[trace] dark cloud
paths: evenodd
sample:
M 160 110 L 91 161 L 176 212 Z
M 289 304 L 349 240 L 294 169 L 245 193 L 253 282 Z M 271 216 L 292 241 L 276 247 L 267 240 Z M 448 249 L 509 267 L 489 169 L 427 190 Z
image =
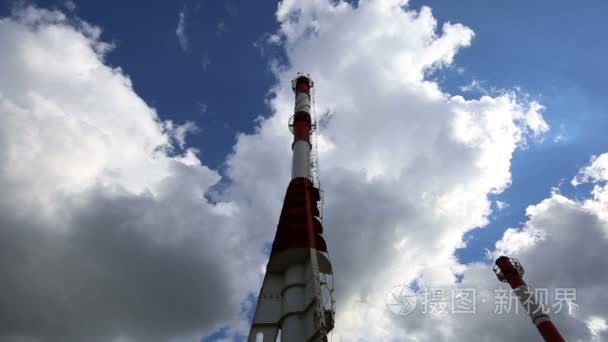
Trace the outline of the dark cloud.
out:
M 3 190 L 0 207 L 0 341 L 139 341 L 196 340 L 239 314 L 241 299 L 246 297 L 258 271 L 242 271 L 243 264 L 254 265 L 263 263 L 263 250 L 242 248 L 246 235 L 235 234 L 242 228 L 230 221 L 237 205 L 227 202 L 211 204 L 203 196 L 220 178 L 217 173 L 201 165 L 194 150 L 175 146 L 182 144 L 191 126 L 160 121 L 155 111 L 133 92 L 130 81 L 120 71 L 104 65 L 99 50 L 99 29 L 92 26 L 75 27 L 60 13 L 26 6 L 11 17 L 0 20 L 0 43 L 10 51 L 0 62 L 0 72 L 10 72 L 10 79 L 0 78 L 0 186 Z
M 174 214 L 170 209 L 175 203 L 150 197 L 108 193 L 102 190 L 95 190 L 71 200 L 72 204 L 61 209 L 68 215 L 64 220 L 32 222 L 31 217 L 17 218 L 4 211 L 0 225 L 0 272 L 3 278 L 0 295 L 0 337 L 15 334 L 36 337 L 43 341 L 81 341 L 108 340 L 123 335 L 143 340 L 166 340 L 170 337 L 204 332 L 221 318 L 233 313 L 238 304 L 232 298 L 228 269 L 221 267 L 221 252 L 214 245 L 210 227 L 201 226 L 199 232 L 183 232 L 179 221 L 185 218 Z

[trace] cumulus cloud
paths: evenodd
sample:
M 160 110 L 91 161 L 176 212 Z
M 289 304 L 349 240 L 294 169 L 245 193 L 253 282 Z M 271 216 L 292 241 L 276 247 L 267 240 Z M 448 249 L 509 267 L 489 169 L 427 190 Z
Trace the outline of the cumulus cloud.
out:
M 599 156 L 593 156 L 589 165 L 581 169 L 578 175 L 572 179 L 571 184 L 575 186 L 582 184 L 591 182 L 594 183 L 608 180 L 608 154 L 604 154 Z
M 185 136 L 194 126 L 160 121 L 156 112 L 134 93 L 130 79 L 119 69 L 104 65 L 104 55 L 111 47 L 99 40 L 100 28 L 68 18 L 60 12 L 27 7 L 15 11 L 11 17 L 0 19 L 0 44 L 4 47 L 0 66 L 0 182 L 3 192 L 0 202 L 0 272 L 4 276 L 0 293 L 0 340 L 70 341 L 147 340 L 166 341 L 173 338 L 196 339 L 239 310 L 241 298 L 247 293 L 233 275 L 245 275 L 235 263 L 222 265 L 225 254 L 239 255 L 246 261 L 248 255 L 235 249 L 240 243 L 240 236 L 225 223 L 235 208 L 228 202 L 213 204 L 207 202 L 203 196 L 221 177 L 201 164 L 194 150 L 185 146 Z
M 556 320 L 559 327 L 564 329 L 566 340 L 603 340 L 608 337 L 604 324 L 608 316 L 608 297 L 604 288 L 608 280 L 608 274 L 602 270 L 608 269 L 608 262 L 601 257 L 608 246 L 608 218 L 605 213 L 608 206 L 607 185 L 608 175 L 605 171 L 608 153 L 593 159 L 589 166 L 582 168 L 576 178 L 577 182 L 591 182 L 595 184 L 589 198 L 581 201 L 568 198 L 555 192 L 550 197 L 527 209 L 528 220 L 521 229 L 508 229 L 502 239 L 497 242 L 495 254 L 503 254 L 515 256 L 530 270 L 526 276 L 530 283 L 539 287 L 558 288 L 577 288 L 576 308 L 571 315 L 560 315 Z
M 589 165 L 581 169 L 575 178 L 582 182 L 593 182 L 595 186 L 587 200 L 574 200 L 555 192 L 548 198 L 527 208 L 527 220 L 522 227 L 508 229 L 496 244 L 496 249 L 489 255 L 492 261 L 501 254 L 517 258 L 525 268 L 524 278 L 530 287 L 547 293 L 546 307 L 558 329 L 567 341 L 605 341 L 608 337 L 606 326 L 608 296 L 605 292 L 605 285 L 608 281 L 606 272 L 601 271 L 608 268 L 608 263 L 601 257 L 608 246 L 608 221 L 605 215 L 608 199 L 604 195 L 608 178 L 603 172 L 608 154 L 593 158 Z M 424 318 L 433 322 L 436 329 L 445 332 L 440 339 L 465 341 L 476 340 L 486 341 L 539 340 L 540 336 L 521 307 L 518 314 L 511 308 L 510 313 L 497 314 L 496 291 L 510 288 L 505 284 L 501 285 L 492 275 L 491 265 L 481 262 L 465 266 L 462 282 L 449 288 L 476 289 L 477 304 L 475 315 L 431 315 Z M 569 305 L 558 305 L 556 292 L 559 288 L 573 290 L 573 302 Z M 514 302 L 515 307 L 519 307 L 519 302 Z
M 395 285 L 416 281 L 423 286 L 452 286 L 465 268 L 454 259 L 453 251 L 463 245 L 462 236 L 467 230 L 486 225 L 490 211 L 489 194 L 502 192 L 510 183 L 510 160 L 515 150 L 530 136 L 539 135 L 549 128 L 542 119 L 542 105 L 524 100 L 511 92 L 469 100 L 444 93 L 437 84 L 425 78 L 430 72 L 449 66 L 460 49 L 469 45 L 474 37 L 472 30 L 460 24 L 445 23 L 440 27 L 427 6 L 417 11 L 408 9 L 404 1 L 360 1 L 356 8 L 345 2 L 312 1 L 308 2 L 283 1 L 276 12 L 280 27 L 273 40 L 283 45 L 289 64 L 275 69 L 279 82 L 273 90 L 275 96 L 271 103 L 275 115 L 260 122 L 257 133 L 249 136 L 240 135 L 229 162 L 228 175 L 233 179 L 256 178 L 267 190 L 270 183 L 287 184 L 288 168 L 276 168 L 284 159 L 290 137 L 284 126 L 294 106 L 289 81 L 297 71 L 309 72 L 316 81 L 316 109 L 320 122 L 321 178 L 325 188 L 325 232 L 336 274 L 336 291 L 338 307 L 335 336 L 349 341 L 361 338 L 369 340 L 447 340 L 452 327 L 447 320 L 445 330 L 435 329 L 438 322 L 421 318 L 396 322 L 384 305 L 386 293 Z M 256 194 L 257 185 L 234 183 L 231 191 Z M 269 167 L 247 168 L 238 167 L 260 159 Z
M 325 232 L 336 274 L 338 312 L 335 336 L 348 340 L 464 340 L 500 340 L 484 322 L 508 336 L 524 339 L 536 333 L 531 329 L 506 328 L 492 315 L 470 317 L 470 329 L 455 317 L 415 315 L 405 320 L 396 319 L 385 307 L 385 296 L 394 285 L 416 283 L 420 286 L 454 286 L 461 275 L 463 284 L 480 284 L 480 291 L 491 291 L 497 284 L 488 264 L 460 265 L 453 255 L 465 232 L 487 224 L 492 205 L 488 195 L 502 192 L 510 183 L 510 159 L 519 146 L 548 130 L 541 105 L 509 92 L 469 100 L 444 93 L 436 83 L 427 79 L 429 73 L 452 65 L 459 50 L 470 45 L 475 33 L 461 23 L 438 24 L 429 8 L 409 9 L 406 1 L 360 1 L 356 7 L 346 2 L 285 0 L 276 10 L 280 27 L 272 37 L 286 52 L 288 64 L 273 63 L 278 82 L 271 91 L 271 116 L 257 120 L 254 134 L 239 134 L 232 152 L 226 159 L 226 180 L 221 190 L 210 190 L 221 179 L 217 172 L 201 165 L 195 150 L 187 146 L 186 134 L 193 127 L 160 121 L 155 111 L 133 92 L 130 79 L 119 69 L 105 66 L 103 57 L 112 48 L 99 40 L 99 28 L 83 23 L 69 23 L 62 13 L 28 8 L 0 21 L 0 42 L 9 49 L 0 65 L 0 124 L 0 184 L 9 196 L 0 197 L 2 252 L 0 268 L 10 281 L 0 293 L 0 339 L 32 338 L 44 341 L 147 340 L 194 339 L 213 328 L 229 324 L 227 335 L 247 333 L 247 322 L 240 313 L 242 301 L 258 291 L 265 265 L 264 245 L 272 240 L 289 175 L 290 135 L 286 123 L 294 108 L 290 80 L 297 71 L 309 72 L 316 81 L 316 113 L 320 122 L 321 177 L 325 188 Z M 517 255 L 532 270 L 544 259 L 531 257 L 541 243 L 565 243 L 567 233 L 553 235 L 544 228 L 553 224 L 598 226 L 586 216 L 604 193 L 599 186 L 594 198 L 582 205 L 556 195 L 529 210 L 530 220 L 524 229 L 508 231 L 497 250 Z M 568 337 L 605 333 L 605 312 L 585 309 L 580 320 L 566 321 Z M 530 284 L 561 284 L 566 278 L 547 283 L 553 274 L 534 272 L 539 278 L 529 277 Z M 576 217 L 554 222 L 548 220 L 557 212 Z M 517 323 L 529 324 L 524 316 L 514 316 Z M 587 180 L 602 173 L 589 170 Z M 581 275 L 590 268 L 580 267 Z

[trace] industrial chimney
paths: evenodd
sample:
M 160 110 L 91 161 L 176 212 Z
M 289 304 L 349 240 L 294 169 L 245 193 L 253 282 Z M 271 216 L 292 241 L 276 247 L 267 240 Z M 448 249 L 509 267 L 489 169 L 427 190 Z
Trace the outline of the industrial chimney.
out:
M 315 137 L 316 122 L 313 115 L 312 94 L 313 81 L 310 77 L 299 74 L 292 82 L 292 88 L 295 94 L 295 107 L 294 114 L 290 120 L 289 127 L 294 136 L 292 147 L 292 179 L 288 186 L 274 241 L 272 247 L 250 332 L 247 342 L 275 342 L 280 331 L 282 341 L 294 342 L 307 341 L 327 341 L 327 333 L 333 329 L 334 313 L 332 269 L 327 253 L 327 246 L 322 236 L 323 228 L 318 203 L 321 199 L 321 192 L 315 178 L 317 173 L 314 147 L 310 139 Z
M 544 340 L 548 342 L 563 342 L 565 341 L 547 314 L 543 311 L 542 303 L 538 302 L 533 293 L 528 287 L 522 278 L 524 270 L 520 263 L 515 259 L 502 256 L 495 261 L 494 272 L 500 281 L 509 283 L 514 292 L 517 296 Z

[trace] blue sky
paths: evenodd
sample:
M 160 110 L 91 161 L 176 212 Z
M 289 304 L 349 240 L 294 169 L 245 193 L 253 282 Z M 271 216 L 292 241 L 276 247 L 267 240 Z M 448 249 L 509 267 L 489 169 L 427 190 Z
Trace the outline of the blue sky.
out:
M 439 23 L 437 34 L 444 23 L 461 23 L 476 32 L 471 45 L 458 50 L 451 65 L 426 76 L 439 84 L 443 92 L 472 99 L 485 95 L 496 96 L 505 90 L 513 91 L 524 101 L 536 101 L 544 106 L 543 117 L 552 129 L 538 139 L 528 137 L 525 147 L 514 151 L 510 167 L 512 183 L 504 192 L 489 196 L 493 201 L 489 225 L 465 233 L 467 246 L 456 251 L 458 261 L 467 264 L 477 261 L 487 262 L 486 250 L 492 250 L 507 228 L 520 227 L 527 221 L 526 208 L 550 197 L 553 188 L 558 187 L 561 193 L 572 199 L 590 198 L 591 184 L 573 187 L 570 182 L 580 169 L 589 163 L 591 156 L 605 153 L 608 148 L 604 130 L 608 125 L 608 75 L 605 71 L 605 62 L 608 58 L 607 21 L 608 4 L 604 1 L 588 1 L 581 5 L 563 1 L 515 1 L 500 3 L 477 0 L 454 1 L 412 0 L 408 7 L 415 10 L 428 6 Z M 270 97 L 270 90 L 287 82 L 276 77 L 282 73 L 272 69 L 273 62 L 285 66 L 289 61 L 283 45 L 269 44 L 268 39 L 280 28 L 276 17 L 277 3 L 270 1 L 107 1 L 76 1 L 74 10 L 61 1 L 35 1 L 39 7 L 58 9 L 102 28 L 100 40 L 113 43 L 115 47 L 106 57 L 106 64 L 120 68 L 132 80 L 135 93 L 156 110 L 162 120 L 171 120 L 179 124 L 192 121 L 200 128 L 187 139 L 187 148 L 196 148 L 201 164 L 223 176 L 218 185 L 227 186 L 227 161 L 239 146 L 236 139 L 239 133 L 253 134 L 259 124 L 258 117 L 269 118 L 282 99 L 279 90 L 278 100 Z M 240 298 L 241 315 L 251 319 L 253 297 L 249 291 L 245 299 Z M 204 341 L 217 340 L 233 333 L 228 326 L 223 326 Z M 1 0 L 0 17 L 10 16 L 15 1 Z M 498 208 L 496 201 L 507 203 L 506 208 Z M 332 175 L 321 175 L 325 181 Z
M 236 132 L 251 132 L 254 126 L 253 121 L 257 116 L 270 114 L 264 100 L 274 80 L 268 64 L 270 55 L 276 58 L 279 51 L 267 51 L 271 47 L 266 47 L 265 55 L 254 45 L 262 43 L 277 27 L 274 14 L 277 5 L 273 2 L 192 1 L 188 2 L 168 1 L 132 1 L 126 2 L 110 0 L 102 2 L 90 1 L 76 2 L 76 15 L 103 28 L 102 40 L 115 42 L 116 48 L 107 58 L 111 65 L 120 66 L 133 81 L 136 92 L 158 111 L 162 119 L 170 119 L 177 122 L 194 121 L 202 130 L 191 138 L 190 143 L 200 148 L 202 161 L 213 167 L 220 167 L 226 156 L 231 150 Z M 178 15 L 182 10 L 185 17 L 185 30 L 189 43 L 189 51 L 183 51 L 176 37 Z M 41 7 L 65 9 L 61 1 L 36 1 Z M 1 15 L 9 14 L 14 1 L 3 1 Z
M 477 260 L 483 256 L 484 248 L 490 248 L 507 227 L 515 227 L 524 221 L 525 208 L 547 197 L 553 187 L 559 187 L 566 194 L 578 194 L 570 185 L 570 180 L 580 167 L 588 163 L 590 156 L 601 154 L 606 149 L 605 128 L 608 124 L 608 99 L 605 95 L 608 91 L 608 74 L 603 71 L 608 54 L 608 42 L 605 38 L 608 26 L 602 15 L 608 8 L 608 3 L 601 1 L 590 1 L 579 7 L 565 1 L 518 1 L 500 4 L 480 1 L 451 2 L 447 1 L 411 1 L 412 8 L 424 5 L 431 7 L 438 20 L 464 23 L 476 32 L 473 44 L 457 56 L 456 65 L 465 69 L 465 73 L 452 72 L 445 75 L 442 84 L 449 93 L 461 93 L 459 87 L 475 80 L 481 81 L 482 86 L 509 89 L 516 86 L 547 107 L 543 115 L 552 129 L 542 143 L 531 142 L 526 150 L 515 153 L 512 164 L 512 185 L 496 198 L 509 204 L 508 208 L 493 214 L 494 220 L 484 229 L 469 233 L 468 247 L 458 254 L 462 261 Z M 560 134 L 564 140 L 554 141 Z
M 515 152 L 512 165 L 512 186 L 495 198 L 510 205 L 502 211 L 496 210 L 489 226 L 467 234 L 468 246 L 457 254 L 463 262 L 480 260 L 507 227 L 514 227 L 525 220 L 525 207 L 547 197 L 552 188 L 562 184 L 561 190 L 567 193 L 577 193 L 569 184 L 571 177 L 594 155 L 600 154 L 606 147 L 604 129 L 608 124 L 608 97 L 608 74 L 602 71 L 608 56 L 608 41 L 604 36 L 608 26 L 603 16 L 608 7 L 604 1 L 589 1 L 583 6 L 574 6 L 569 2 L 542 1 L 499 4 L 470 0 L 465 2 L 437 1 L 411 1 L 410 8 L 431 7 L 440 24 L 447 21 L 463 23 L 475 31 L 474 44 L 458 53 L 453 67 L 433 75 L 448 93 L 474 98 L 483 94 L 477 90 L 463 92 L 461 88 L 477 80 L 483 88 L 512 89 L 516 87 L 546 107 L 544 117 L 552 129 L 541 142 L 529 141 L 526 151 Z M 269 65 L 273 59 L 283 60 L 282 51 L 264 42 L 277 28 L 275 13 L 277 5 L 273 2 L 202 1 L 168 2 L 132 1 L 125 6 L 124 1 L 76 2 L 77 16 L 103 27 L 102 39 L 116 43 L 116 49 L 108 55 L 108 62 L 123 69 L 133 81 L 136 92 L 158 111 L 162 119 L 170 119 L 177 122 L 194 121 L 201 130 L 189 138 L 189 143 L 200 150 L 201 160 L 211 167 L 221 169 L 227 154 L 231 152 L 236 133 L 252 133 L 257 116 L 268 116 L 267 95 L 275 80 Z M 181 49 L 175 33 L 182 10 L 184 14 L 188 51 Z M 37 1 L 42 6 L 64 8 L 60 1 Z M 3 1 L 2 14 L 9 14 L 13 1 Z

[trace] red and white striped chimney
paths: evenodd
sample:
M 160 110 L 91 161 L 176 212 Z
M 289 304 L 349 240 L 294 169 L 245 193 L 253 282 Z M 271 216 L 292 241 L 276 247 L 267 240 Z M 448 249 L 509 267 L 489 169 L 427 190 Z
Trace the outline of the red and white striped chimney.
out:
M 327 334 L 333 329 L 334 319 L 333 299 L 329 290 L 325 297 L 322 289 L 327 287 L 327 283 L 324 279 L 332 274 L 332 267 L 327 254 L 327 246 L 322 235 L 323 231 L 318 204 L 320 200 L 320 189 L 315 186 L 311 178 L 311 135 L 314 129 L 311 114 L 311 90 L 313 83 L 310 77 L 299 74 L 291 83 L 295 96 L 294 114 L 288 126 L 294 135 L 292 146 L 292 179 L 288 186 L 266 270 L 251 328 L 248 341 L 275 342 L 280 331 L 281 340 L 291 342 L 328 341 Z M 326 307 L 325 303 L 331 303 L 330 307 Z
M 294 135 L 294 140 L 292 146 L 293 155 L 292 164 L 292 179 L 300 177 L 309 178 L 310 172 L 310 155 L 311 147 L 310 138 L 312 130 L 312 121 L 310 113 L 311 107 L 311 103 L 310 90 L 313 86 L 313 81 L 307 76 L 301 75 L 292 80 L 292 88 L 295 94 L 295 104 L 293 120 L 290 124 L 290 129 Z
M 563 342 L 565 341 L 551 320 L 549 316 L 545 313 L 541 303 L 536 298 L 533 293 L 528 287 L 522 278 L 524 270 L 520 263 L 516 260 L 505 256 L 501 256 L 496 260 L 494 270 L 499 280 L 505 282 L 509 283 L 514 292 L 517 296 L 530 317 L 533 323 L 537 328 L 544 340 L 548 342 Z

